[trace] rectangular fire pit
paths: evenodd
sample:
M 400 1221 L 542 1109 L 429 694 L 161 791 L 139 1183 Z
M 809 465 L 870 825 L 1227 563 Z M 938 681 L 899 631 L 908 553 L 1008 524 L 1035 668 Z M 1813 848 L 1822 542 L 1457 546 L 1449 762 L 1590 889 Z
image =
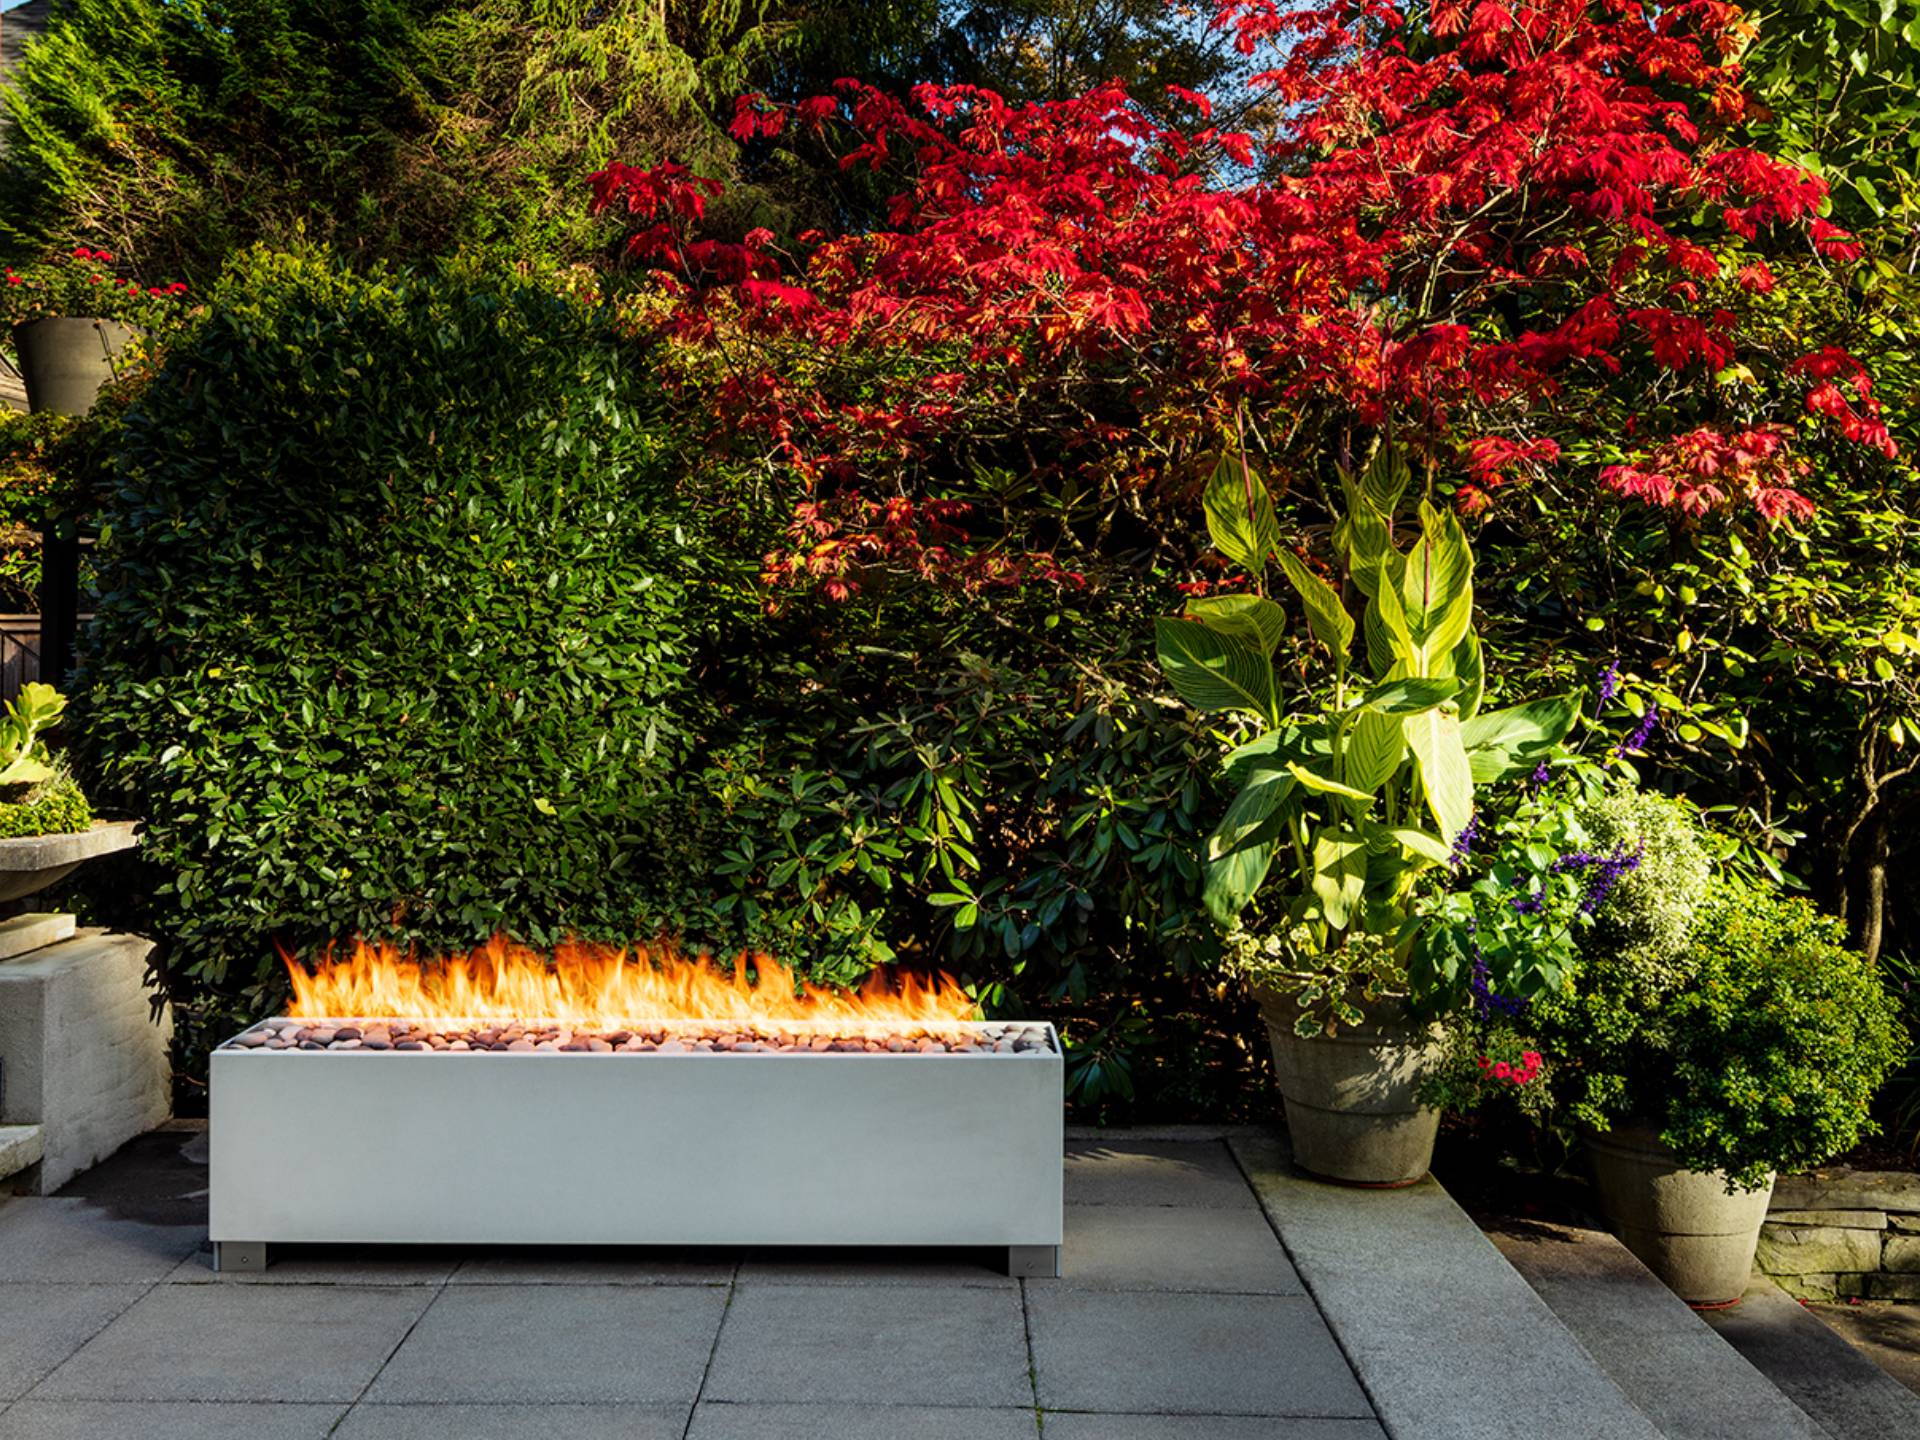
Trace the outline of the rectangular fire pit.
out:
M 216 1050 L 211 1059 L 211 1231 L 217 1270 L 263 1269 L 271 1243 L 876 1246 L 1006 1247 L 1010 1274 L 1056 1275 L 1062 1228 L 1063 1064 L 1051 1025 L 955 1021 L 927 1034 L 850 1035 L 845 1026 L 799 1023 L 755 1028 L 673 1022 L 577 1034 L 560 1025 L 299 1019 L 264 1021 Z

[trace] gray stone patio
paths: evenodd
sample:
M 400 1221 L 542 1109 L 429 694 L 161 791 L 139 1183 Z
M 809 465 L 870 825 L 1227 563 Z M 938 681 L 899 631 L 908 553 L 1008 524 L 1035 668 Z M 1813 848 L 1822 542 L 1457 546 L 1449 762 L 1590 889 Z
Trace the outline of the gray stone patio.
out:
M 147 1136 L 52 1199 L 0 1199 L 0 1440 L 175 1440 L 536 1436 L 693 1440 L 999 1440 L 1040 1434 L 1059 1440 L 1382 1440 L 1386 1433 L 1227 1144 L 1217 1140 L 1070 1143 L 1063 1280 L 1013 1282 L 976 1254 L 411 1251 L 346 1254 L 280 1249 L 264 1276 L 215 1276 L 206 1268 L 203 1137 L 184 1129 Z

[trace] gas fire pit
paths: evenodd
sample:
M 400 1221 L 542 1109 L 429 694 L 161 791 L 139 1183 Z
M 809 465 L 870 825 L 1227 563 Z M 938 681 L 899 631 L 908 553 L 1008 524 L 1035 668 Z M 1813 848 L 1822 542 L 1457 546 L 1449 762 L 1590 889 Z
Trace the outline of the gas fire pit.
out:
M 212 1055 L 210 1228 L 217 1270 L 263 1269 L 270 1243 L 947 1246 L 1005 1247 L 1010 1274 L 1057 1275 L 1062 1221 L 1062 1054 L 1050 1025 L 971 1020 L 971 1002 L 951 984 L 896 986 L 881 976 L 856 993 L 808 989 L 764 956 L 724 969 L 662 951 L 565 946 L 554 960 L 498 942 L 466 958 L 430 965 L 360 946 L 346 961 L 290 966 L 297 998 L 289 1016 L 261 1021 Z

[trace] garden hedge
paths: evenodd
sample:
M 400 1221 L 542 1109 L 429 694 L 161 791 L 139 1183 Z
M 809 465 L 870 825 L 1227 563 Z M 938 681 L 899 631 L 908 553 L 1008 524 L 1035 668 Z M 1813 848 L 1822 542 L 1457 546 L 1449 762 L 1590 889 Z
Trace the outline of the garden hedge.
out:
M 275 940 L 300 948 L 357 932 L 438 948 L 466 946 L 501 928 L 542 943 L 565 933 L 631 935 L 636 924 L 637 870 L 660 858 L 648 835 L 688 742 L 690 529 L 680 512 L 644 369 L 595 312 L 513 279 L 355 277 L 316 257 L 255 254 L 235 264 L 207 316 L 129 414 L 112 460 L 98 555 L 102 592 L 81 680 L 86 774 L 96 800 L 142 816 L 148 893 L 137 904 L 174 977 L 239 990 L 276 978 Z

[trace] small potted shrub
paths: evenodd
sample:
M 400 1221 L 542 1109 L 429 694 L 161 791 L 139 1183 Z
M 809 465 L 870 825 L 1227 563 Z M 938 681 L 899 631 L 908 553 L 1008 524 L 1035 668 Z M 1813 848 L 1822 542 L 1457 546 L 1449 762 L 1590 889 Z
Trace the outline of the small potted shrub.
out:
M 69 873 L 84 860 L 134 844 L 132 822 L 97 822 L 81 789 L 66 768 L 64 760 L 49 751 L 43 735 L 63 714 L 67 701 L 52 686 L 30 681 L 0 719 L 0 901 L 27 897 Z
M 1685 1300 L 1702 1307 L 1736 1302 L 1745 1290 L 1776 1170 L 1809 1168 L 1852 1146 L 1870 1127 L 1868 1104 L 1905 1047 L 1896 1009 L 1874 966 L 1845 945 L 1841 923 L 1769 886 L 1723 875 L 1714 879 L 1693 915 L 1687 940 L 1650 973 L 1644 963 L 1614 964 L 1601 954 L 1583 968 L 1572 994 L 1543 997 L 1530 1018 L 1541 1050 L 1555 1057 L 1555 1088 L 1563 1114 L 1585 1130 L 1601 1203 L 1624 1243 Z
M 178 314 L 187 288 L 181 283 L 150 287 L 115 273 L 112 253 L 79 246 L 20 271 L 6 270 L 3 301 L 13 345 L 31 409 L 65 415 L 84 415 L 138 333 Z
M 1456 516 L 1421 501 L 1418 539 L 1404 552 L 1392 541 L 1392 519 L 1411 478 L 1404 460 L 1383 448 L 1362 475 L 1342 477 L 1346 507 L 1334 534 L 1339 561 L 1366 608 L 1357 621 L 1337 585 L 1281 544 L 1270 492 L 1241 452 L 1223 454 L 1203 495 L 1209 533 L 1221 557 L 1245 575 L 1245 588 L 1192 597 L 1182 614 L 1156 622 L 1157 659 L 1176 693 L 1201 710 L 1244 717 L 1246 738 L 1224 758 L 1234 797 L 1207 845 L 1204 901 L 1266 1017 L 1295 1160 L 1307 1171 L 1346 1183 L 1409 1185 L 1428 1171 L 1438 1116 L 1417 1094 L 1437 1056 L 1436 1018 L 1467 999 L 1475 972 L 1463 950 L 1416 949 L 1415 895 L 1422 875 L 1451 863 L 1473 816 L 1475 783 L 1527 772 L 1568 733 L 1577 707 L 1566 697 L 1482 713 L 1482 651 L 1473 627 L 1473 555 Z M 1322 667 L 1308 685 L 1286 693 L 1274 656 L 1289 618 L 1266 588 L 1275 561 L 1301 607 Z M 1559 979 L 1530 956 L 1516 955 L 1517 967 L 1492 979 L 1521 994 Z

